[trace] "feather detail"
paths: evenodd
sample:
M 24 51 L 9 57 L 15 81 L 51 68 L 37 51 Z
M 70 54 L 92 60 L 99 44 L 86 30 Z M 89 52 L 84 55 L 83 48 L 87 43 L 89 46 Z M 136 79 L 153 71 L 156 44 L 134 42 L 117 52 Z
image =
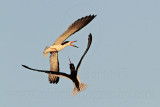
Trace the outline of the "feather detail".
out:
M 72 93 L 72 95 L 75 95 L 84 90 L 87 88 L 87 85 L 82 83 L 79 84 L 79 90 L 75 85 Z

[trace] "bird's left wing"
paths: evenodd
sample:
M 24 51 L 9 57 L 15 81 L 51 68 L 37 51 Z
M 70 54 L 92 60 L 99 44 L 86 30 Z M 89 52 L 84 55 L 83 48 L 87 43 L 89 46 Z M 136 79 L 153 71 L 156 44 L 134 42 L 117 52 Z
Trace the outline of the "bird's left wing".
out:
M 41 72 L 47 73 L 48 74 L 52 74 L 56 75 L 60 77 L 64 77 L 70 79 L 70 76 L 69 75 L 65 73 L 52 71 L 44 70 L 40 70 L 31 68 L 25 65 L 21 65 L 24 67 L 30 70 Z
M 92 34 L 90 33 L 88 37 L 88 44 L 86 49 L 79 62 L 76 68 L 77 73 L 78 72 L 82 61 L 84 57 L 88 51 L 91 45 L 92 41 Z

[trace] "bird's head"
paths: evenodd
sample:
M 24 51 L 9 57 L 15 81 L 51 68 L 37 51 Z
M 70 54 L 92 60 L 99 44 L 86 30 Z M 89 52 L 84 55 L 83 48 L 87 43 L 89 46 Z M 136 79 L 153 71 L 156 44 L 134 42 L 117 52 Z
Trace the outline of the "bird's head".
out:
M 70 62 L 69 66 L 70 64 L 70 69 L 71 71 L 75 71 L 75 67 L 73 63 L 71 61 L 69 57 L 69 62 Z

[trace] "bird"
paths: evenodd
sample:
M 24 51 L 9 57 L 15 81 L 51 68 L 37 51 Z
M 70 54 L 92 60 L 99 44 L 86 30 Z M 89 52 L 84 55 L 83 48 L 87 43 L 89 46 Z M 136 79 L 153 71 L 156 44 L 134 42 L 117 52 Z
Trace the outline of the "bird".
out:
M 79 48 L 71 43 L 77 42 L 75 41 L 64 41 L 73 34 L 78 31 L 84 27 L 93 20 L 96 16 L 97 15 L 88 15 L 90 16 L 86 16 L 81 18 L 77 20 L 69 26 L 67 30 L 61 35 L 57 38 L 53 45 L 49 47 L 46 47 L 43 52 L 44 57 L 46 57 L 49 52 L 60 51 L 67 46 L 70 46 L 68 45 Z
M 87 47 L 78 64 L 76 68 L 76 70 L 74 65 L 70 60 L 69 58 L 70 64 L 69 63 L 70 68 L 70 72 L 71 70 L 70 74 L 62 73 L 64 72 L 59 72 L 44 70 L 40 70 L 31 68 L 25 65 L 21 65 L 24 67 L 31 70 L 36 71 L 43 72 L 49 74 L 53 74 L 59 77 L 64 77 L 69 79 L 72 80 L 74 87 L 72 94 L 72 95 L 76 95 L 77 93 L 82 91 L 87 88 L 87 85 L 81 82 L 78 75 L 78 72 L 80 68 L 80 66 L 84 57 L 88 51 L 91 45 L 92 41 L 92 34 L 90 33 L 88 37 L 88 42 Z
M 97 15 L 89 15 L 84 17 L 83 17 L 77 20 L 69 26 L 67 30 L 58 37 L 52 46 L 48 47 L 47 45 L 43 52 L 43 56 L 45 57 L 49 54 L 48 53 L 52 54 L 50 56 L 50 70 L 53 71 L 59 72 L 59 66 L 58 57 L 57 59 L 58 55 L 59 50 L 60 51 L 67 46 L 72 46 L 77 48 L 79 48 L 71 43 L 78 42 L 76 41 L 64 41 L 73 34 L 78 31 L 84 27 L 93 20 L 96 16 Z M 52 74 L 49 74 L 48 77 L 50 83 L 53 84 L 51 83 L 55 84 L 55 83 L 57 84 L 59 80 L 59 77 L 56 76 Z

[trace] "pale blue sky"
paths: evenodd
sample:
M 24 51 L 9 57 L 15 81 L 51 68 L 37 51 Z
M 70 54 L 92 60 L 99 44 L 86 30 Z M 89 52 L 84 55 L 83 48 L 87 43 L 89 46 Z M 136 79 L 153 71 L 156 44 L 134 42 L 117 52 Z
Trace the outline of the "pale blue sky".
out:
M 0 96 L 0 107 L 50 107 L 54 106 L 61 107 L 67 106 L 68 107 L 95 107 L 99 106 L 104 107 L 160 107 L 160 87 L 159 83 L 160 79 L 160 14 L 160 0 L 101 0 L 97 1 L 89 0 L 68 0 L 64 1 L 60 0 L 0 0 L 0 47 L 1 51 L 0 60 L 0 73 L 1 71 L 0 80 L 1 87 Z M 76 20 L 90 14 L 96 14 L 97 16 L 91 23 L 68 39 L 69 40 L 79 40 L 74 44 L 80 47 L 79 49 L 71 47 L 66 47 L 63 51 L 59 52 L 60 70 L 63 72 L 70 73 L 68 57 L 70 57 L 73 63 L 77 64 L 87 45 L 88 34 L 92 32 L 93 38 L 93 42 L 90 49 L 83 61 L 79 72 L 79 76 L 82 82 L 88 85 L 87 89 L 76 96 L 72 96 L 73 86 L 72 82 L 62 77 L 57 85 L 49 85 L 47 74 L 30 71 L 22 67 L 21 64 L 25 64 L 34 68 L 45 69 L 49 69 L 49 58 L 43 58 L 43 51 L 45 47 L 53 44 L 57 37 L 65 31 L 70 24 Z

